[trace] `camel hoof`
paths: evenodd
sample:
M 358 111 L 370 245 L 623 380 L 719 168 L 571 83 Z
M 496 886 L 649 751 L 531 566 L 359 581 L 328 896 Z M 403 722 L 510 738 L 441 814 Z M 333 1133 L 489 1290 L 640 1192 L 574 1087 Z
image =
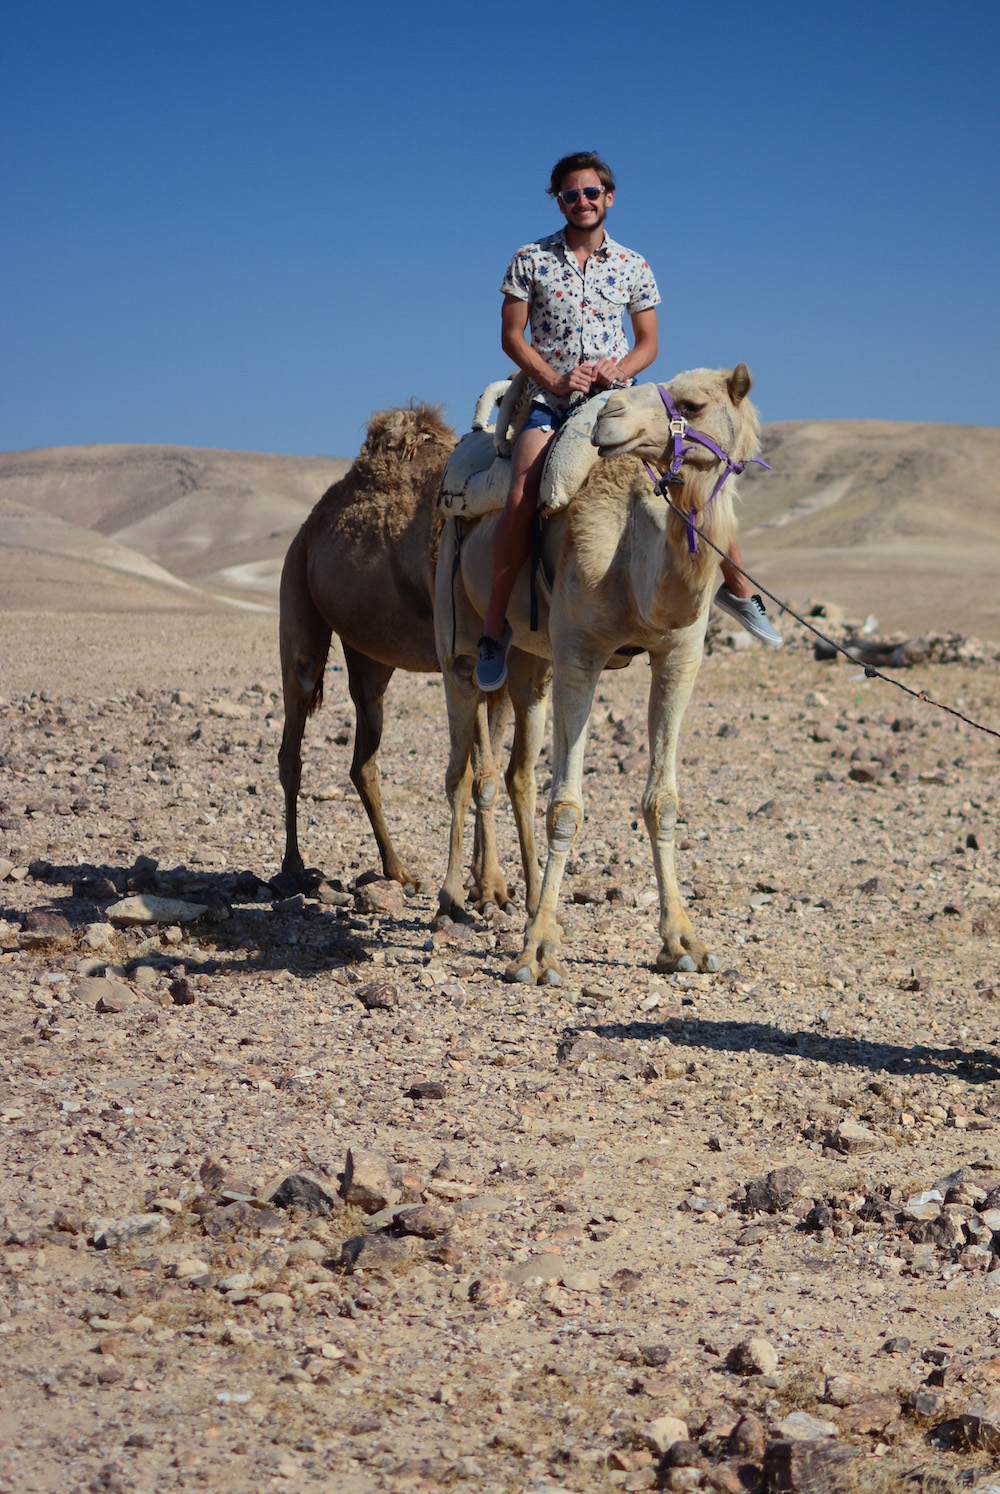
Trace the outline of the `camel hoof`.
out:
M 706 957 L 705 964 L 705 968 L 707 972 L 717 972 L 720 968 L 720 962 L 717 956 L 710 954 Z
M 447 913 L 439 913 L 432 921 L 431 928 L 435 931 L 450 927 L 454 921 L 452 917 Z
M 513 974 L 512 978 L 515 983 L 533 983 L 533 976 L 529 967 L 525 966 L 519 966 Z
M 557 987 L 562 985 L 562 978 L 560 974 L 557 970 L 551 968 L 545 971 L 542 979 L 542 983 L 548 986 Z
M 676 963 L 676 970 L 679 972 L 691 972 L 696 971 L 697 967 L 693 958 L 688 954 L 684 954 Z
M 511 915 L 515 914 L 517 910 L 516 905 L 512 900 L 507 900 L 503 906 L 503 910 L 506 914 Z

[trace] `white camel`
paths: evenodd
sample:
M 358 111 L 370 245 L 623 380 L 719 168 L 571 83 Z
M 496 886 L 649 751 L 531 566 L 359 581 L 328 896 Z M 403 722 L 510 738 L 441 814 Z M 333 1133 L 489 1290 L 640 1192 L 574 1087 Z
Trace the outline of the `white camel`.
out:
M 717 970 L 719 962 L 696 934 L 680 902 L 674 866 L 674 835 L 677 813 L 675 755 L 681 723 L 698 672 L 719 559 L 717 550 L 697 541 L 682 515 L 688 515 L 724 555 L 734 534 L 735 477 L 758 452 L 758 419 L 748 395 L 753 381 L 743 362 L 731 370 L 696 370 L 678 375 L 666 385 L 645 384 L 611 395 L 597 421 L 592 439 L 603 457 L 566 510 L 543 524 L 545 552 L 554 573 L 550 601 L 540 600 L 538 632 L 530 632 L 528 567 L 519 579 L 508 610 L 518 673 L 533 676 L 529 720 L 522 722 L 521 741 L 534 751 L 541 739 L 547 671 L 552 663 L 553 773 L 547 816 L 548 859 L 539 892 L 530 897 L 522 951 L 506 970 L 507 979 L 558 985 L 563 978 L 557 905 L 566 859 L 583 822 L 582 779 L 586 730 L 598 677 L 613 656 L 648 651 L 651 673 L 648 712 L 650 767 L 642 802 L 659 892 L 659 970 Z M 449 521 L 442 536 L 435 597 L 437 645 L 445 680 L 451 743 L 447 780 L 453 822 L 448 868 L 437 917 L 446 919 L 461 902 L 462 824 L 468 804 L 468 768 L 478 695 L 472 676 L 489 585 L 493 515 L 469 528 L 468 521 Z M 510 784 L 520 822 L 528 809 L 516 796 L 534 789 L 534 762 L 522 759 Z M 676 468 L 667 501 L 657 492 L 646 463 L 660 476 Z

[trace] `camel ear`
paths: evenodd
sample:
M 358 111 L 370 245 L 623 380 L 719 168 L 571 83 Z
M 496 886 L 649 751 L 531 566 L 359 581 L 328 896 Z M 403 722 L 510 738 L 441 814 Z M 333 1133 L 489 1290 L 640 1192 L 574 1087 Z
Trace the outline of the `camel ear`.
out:
M 727 385 L 731 399 L 734 405 L 738 405 L 746 396 L 752 387 L 752 377 L 748 368 L 744 362 L 740 362 L 733 370 L 728 380 Z

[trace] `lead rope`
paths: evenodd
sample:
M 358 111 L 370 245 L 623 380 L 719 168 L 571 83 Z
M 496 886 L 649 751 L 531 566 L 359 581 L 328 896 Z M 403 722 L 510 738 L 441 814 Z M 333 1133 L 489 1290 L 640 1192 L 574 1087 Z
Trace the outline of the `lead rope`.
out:
M 691 518 L 670 499 L 665 490 L 660 494 L 669 508 L 701 539 L 723 558 L 758 591 L 769 598 L 779 609 L 779 614 L 786 613 L 813 634 L 855 664 L 859 662 L 842 646 L 831 639 L 794 611 L 787 602 L 783 602 L 737 564 L 699 528 L 693 524 Z M 975 729 L 1000 739 L 1000 732 L 983 724 L 973 720 L 956 709 L 933 699 L 924 690 L 916 691 L 894 678 L 868 665 L 862 665 L 866 677 L 879 679 L 896 687 L 912 698 L 948 713 Z

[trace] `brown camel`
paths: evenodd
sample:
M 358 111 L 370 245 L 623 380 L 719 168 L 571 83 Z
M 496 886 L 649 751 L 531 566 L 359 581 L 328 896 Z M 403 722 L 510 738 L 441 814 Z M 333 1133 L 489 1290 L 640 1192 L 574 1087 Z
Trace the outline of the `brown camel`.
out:
M 610 396 L 597 420 L 592 438 L 605 460 L 594 468 L 567 509 L 546 521 L 544 545 L 554 571 L 551 601 L 539 607 L 540 631 L 529 631 L 527 574 L 520 575 L 507 612 L 517 646 L 535 655 L 539 670 L 552 660 L 553 772 L 547 817 L 548 859 L 536 906 L 530 905 L 523 949 L 506 971 L 508 979 L 558 985 L 563 978 L 557 905 L 565 862 L 583 822 L 582 777 L 587 723 L 599 674 L 617 650 L 648 652 L 651 673 L 648 714 L 650 767 L 642 804 L 659 890 L 661 947 L 655 963 L 662 970 L 718 969 L 717 959 L 696 934 L 679 896 L 674 866 L 674 830 L 677 812 L 675 756 L 682 719 L 698 672 L 711 599 L 717 582 L 718 553 L 704 544 L 689 553 L 687 525 L 657 492 L 639 457 L 664 474 L 675 451 L 674 427 L 690 426 L 678 485 L 667 488 L 672 503 L 699 524 L 723 554 L 734 534 L 734 477 L 719 487 L 726 468 L 715 453 L 728 453 L 730 473 L 757 455 L 758 427 L 748 368 L 742 363 L 732 370 L 698 370 L 678 375 L 665 386 L 679 417 L 673 420 L 656 384 L 640 385 Z M 468 799 L 468 766 L 477 696 L 473 676 L 479 623 L 489 591 L 492 514 L 464 532 L 452 519 L 441 538 L 442 563 L 438 571 L 438 643 L 445 681 L 451 740 L 446 786 L 453 807 L 449 870 L 440 895 L 439 917 L 448 915 L 459 892 L 461 825 Z M 458 622 L 441 625 L 453 608 Z
M 280 646 L 285 722 L 279 754 L 279 775 L 284 794 L 286 839 L 282 870 L 294 874 L 305 870 L 297 836 L 297 800 L 301 777 L 301 746 L 306 720 L 322 703 L 323 679 L 333 631 L 341 638 L 357 720 L 350 775 L 372 824 L 386 876 L 415 891 L 417 884 L 396 853 L 383 813 L 377 758 L 383 727 L 383 697 L 395 669 L 427 673 L 438 671 L 433 618 L 434 575 L 441 522 L 435 508 L 442 471 L 457 438 L 435 407 L 416 403 L 374 414 L 362 450 L 347 474 L 327 491 L 305 521 L 286 554 L 280 585 Z M 475 904 L 507 904 L 510 896 L 496 857 L 492 811 L 498 787 L 493 762 L 510 704 L 504 697 L 479 711 L 474 761 L 477 833 L 473 870 Z

